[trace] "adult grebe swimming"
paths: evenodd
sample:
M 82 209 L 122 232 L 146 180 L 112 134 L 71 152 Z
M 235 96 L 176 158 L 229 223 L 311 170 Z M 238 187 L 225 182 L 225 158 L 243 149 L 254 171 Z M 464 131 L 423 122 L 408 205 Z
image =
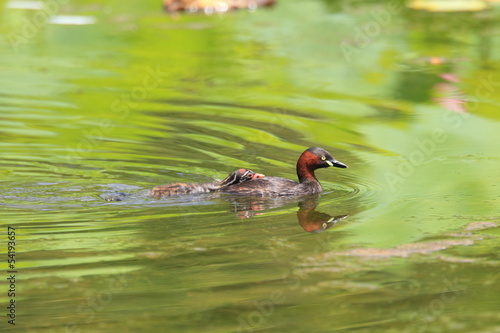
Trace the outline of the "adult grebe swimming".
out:
M 300 195 L 316 194 L 321 192 L 322 188 L 315 175 L 315 170 L 319 168 L 335 167 L 342 168 L 347 168 L 347 165 L 336 160 L 330 153 L 323 149 L 318 147 L 311 147 L 303 152 L 299 158 L 296 166 L 299 182 L 284 178 L 278 177 L 265 177 L 230 185 L 221 189 L 221 192 L 234 194 L 264 196 L 277 196 Z

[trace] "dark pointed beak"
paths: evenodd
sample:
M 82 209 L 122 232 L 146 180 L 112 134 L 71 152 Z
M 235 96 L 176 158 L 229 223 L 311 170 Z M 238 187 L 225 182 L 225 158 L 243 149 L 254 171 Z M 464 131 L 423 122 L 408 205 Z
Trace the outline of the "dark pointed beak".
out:
M 325 161 L 332 167 L 344 168 L 348 168 L 349 167 L 345 164 L 341 162 L 334 159 L 330 160 Z

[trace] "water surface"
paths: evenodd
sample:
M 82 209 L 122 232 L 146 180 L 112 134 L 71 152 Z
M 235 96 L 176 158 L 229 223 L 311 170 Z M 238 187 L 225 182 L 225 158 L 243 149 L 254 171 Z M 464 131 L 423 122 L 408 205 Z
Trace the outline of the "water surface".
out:
M 165 16 L 158 3 L 138 4 L 111 1 L 104 5 L 88 1 L 67 4 L 48 14 L 81 18 L 37 22 L 29 34 L 26 29 L 40 10 L 5 7 L 1 14 L 0 89 L 0 202 L 3 233 L 15 226 L 17 234 L 18 303 L 16 327 L 2 322 L 1 328 L 34 332 L 331 332 L 496 332 L 499 328 L 498 252 L 497 245 L 500 200 L 498 88 L 498 7 L 481 12 L 429 13 L 405 9 L 404 4 L 367 1 L 317 1 L 282 1 L 271 9 L 211 16 L 193 15 Z M 266 199 L 210 195 L 154 199 L 142 194 L 153 186 L 174 182 L 203 182 L 222 177 L 242 166 L 264 174 L 295 179 L 295 163 L 302 150 L 312 146 L 324 147 L 350 169 L 322 169 L 316 173 L 325 190 L 321 197 Z M 115 191 L 135 194 L 128 200 L 105 203 L 98 195 Z M 3 292 L 2 305 L 10 301 Z

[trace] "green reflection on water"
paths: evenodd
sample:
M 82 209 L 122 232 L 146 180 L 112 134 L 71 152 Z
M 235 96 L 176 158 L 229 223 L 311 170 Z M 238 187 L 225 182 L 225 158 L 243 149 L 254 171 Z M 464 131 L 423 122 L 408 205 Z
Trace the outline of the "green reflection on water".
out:
M 281 1 L 274 9 L 231 13 L 221 16 L 186 15 L 167 17 L 154 5 L 113 2 L 103 5 L 82 2 L 65 6 L 64 12 L 97 16 L 97 24 L 88 26 L 44 26 L 14 54 L 8 36 L 19 31 L 35 11 L 3 10 L 0 91 L 1 216 L 4 224 L 17 227 L 19 268 L 18 325 L 36 332 L 70 331 L 101 332 L 124 330 L 190 332 L 268 332 L 345 331 L 493 331 L 498 323 L 496 285 L 499 190 L 497 47 L 497 7 L 481 13 L 430 13 L 402 10 L 387 17 L 378 33 L 372 31 L 367 41 L 357 34 L 389 8 L 383 2 L 307 1 Z M 316 202 L 244 200 L 230 197 L 202 196 L 156 200 L 142 194 L 152 186 L 176 181 L 199 182 L 221 179 L 236 168 L 249 167 L 260 173 L 295 178 L 296 157 L 308 146 L 322 146 L 350 168 L 345 170 L 320 170 L 317 174 L 326 192 Z M 305 233 L 319 226 L 301 217 L 349 216 L 321 233 Z M 108 191 L 132 192 L 133 200 L 114 203 L 103 202 L 98 195 Z M 347 57 L 340 45 L 349 45 L 354 52 Z

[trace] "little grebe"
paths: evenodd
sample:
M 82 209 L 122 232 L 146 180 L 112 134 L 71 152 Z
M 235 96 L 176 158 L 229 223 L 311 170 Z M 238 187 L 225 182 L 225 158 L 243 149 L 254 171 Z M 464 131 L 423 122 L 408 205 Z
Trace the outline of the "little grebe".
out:
M 264 175 L 242 168 L 233 172 L 223 180 L 204 183 L 176 183 L 158 186 L 154 187 L 150 192 L 150 195 L 157 198 L 168 196 L 187 194 L 193 194 L 215 192 L 220 190 L 228 186 L 241 183 L 246 181 L 264 177 Z
M 247 182 L 234 184 L 221 189 L 222 192 L 234 194 L 262 196 L 306 195 L 320 193 L 322 188 L 315 175 L 314 171 L 319 168 L 333 167 L 346 168 L 348 166 L 338 161 L 328 152 L 322 148 L 312 147 L 303 152 L 299 158 L 296 166 L 299 183 L 289 179 L 278 177 L 266 177 L 252 180 Z

